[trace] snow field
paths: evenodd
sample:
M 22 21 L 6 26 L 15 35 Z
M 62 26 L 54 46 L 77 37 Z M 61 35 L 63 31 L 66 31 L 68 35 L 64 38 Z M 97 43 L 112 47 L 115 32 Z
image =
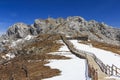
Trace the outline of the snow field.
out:
M 98 58 L 105 64 L 107 64 L 111 66 L 113 65 L 111 64 L 113 64 L 119 68 L 120 68 L 120 62 L 119 64 L 120 58 L 120 56 L 119 56 L 112 52 L 104 50 L 97 48 L 93 47 L 89 45 L 82 44 L 77 42 L 77 40 L 70 40 L 74 45 L 75 48 L 79 50 L 85 51 L 95 54 L 97 57 Z
M 69 51 L 69 50 L 65 44 L 64 43 L 64 47 L 63 45 L 59 50 L 59 52 L 55 52 L 52 54 L 63 55 L 67 57 L 69 57 L 72 59 L 62 60 L 50 60 L 50 63 L 48 64 L 46 64 L 46 66 L 50 66 L 52 68 L 58 69 L 62 72 L 61 73 L 59 76 L 51 77 L 53 78 L 43 79 L 46 80 L 86 80 L 86 76 L 89 76 L 85 74 L 86 70 L 86 60 L 85 59 L 81 59 L 77 57 L 70 52 Z

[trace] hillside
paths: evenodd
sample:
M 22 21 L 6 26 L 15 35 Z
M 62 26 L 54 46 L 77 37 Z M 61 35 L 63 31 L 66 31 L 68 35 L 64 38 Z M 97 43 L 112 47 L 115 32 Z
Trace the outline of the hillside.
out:
M 83 18 L 79 16 L 75 16 L 73 17 L 61 18 L 53 19 L 55 18 L 41 19 L 36 19 L 34 23 L 30 25 L 28 25 L 24 23 L 17 23 L 9 27 L 9 28 L 6 33 L 1 36 L 0 39 L 0 79 L 7 80 L 43 80 L 41 79 L 50 80 L 56 80 L 60 79 L 64 80 L 75 79 L 80 78 L 78 79 L 89 80 L 95 78 L 95 80 L 117 80 L 118 79 L 106 79 L 114 76 L 117 77 L 120 79 L 118 74 L 113 74 L 115 73 L 114 71 L 112 75 L 110 72 L 110 76 L 107 72 L 102 71 L 101 67 L 102 68 L 106 68 L 106 65 L 110 66 L 114 65 L 119 68 L 120 66 L 117 62 L 120 58 L 120 43 L 120 29 L 114 28 L 104 23 L 100 23 L 94 20 L 88 21 L 87 21 Z M 94 75 L 89 73 L 89 65 L 92 65 L 95 70 L 97 69 L 98 70 L 98 76 Z M 69 66 L 73 66 L 73 70 L 74 71 L 70 71 L 71 67 L 69 67 Z M 65 38 L 68 43 L 69 44 L 66 44 L 63 38 Z M 112 61 L 108 59 L 106 58 L 109 57 L 113 60 Z M 69 76 L 67 75 L 71 75 L 71 77 L 69 78 L 64 78 L 67 77 Z M 81 76 L 77 75 L 81 71 Z M 83 68 L 83 70 L 80 70 L 79 67 Z M 104 64 L 99 63 L 99 60 Z M 97 76 L 101 79 L 96 79 Z M 66 67 L 68 64 L 69 68 Z M 78 71 L 76 74 L 75 73 L 78 69 Z M 101 78 L 101 74 L 103 75 L 102 78 Z M 55 75 L 57 77 L 54 79 Z M 73 74 L 75 74 L 76 75 L 72 76 Z M 73 73 L 69 73 L 71 72 L 75 72 Z M 120 71 L 117 72 L 120 73 Z

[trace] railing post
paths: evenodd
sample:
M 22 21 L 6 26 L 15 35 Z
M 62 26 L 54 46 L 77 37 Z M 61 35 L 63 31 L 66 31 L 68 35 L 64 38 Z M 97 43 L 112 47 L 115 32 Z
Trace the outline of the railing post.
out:
M 115 68 L 116 76 L 117 74 L 117 67 L 115 65 L 116 70 Z
M 112 64 L 111 70 L 111 74 L 112 76 L 114 72 L 113 71 L 114 65 Z
M 93 80 L 98 80 L 98 76 L 97 69 L 95 71 L 95 76 L 94 74 L 95 79 Z
M 110 66 L 108 64 L 109 75 L 111 75 L 110 72 Z
M 106 74 L 108 74 L 108 66 L 106 64 Z

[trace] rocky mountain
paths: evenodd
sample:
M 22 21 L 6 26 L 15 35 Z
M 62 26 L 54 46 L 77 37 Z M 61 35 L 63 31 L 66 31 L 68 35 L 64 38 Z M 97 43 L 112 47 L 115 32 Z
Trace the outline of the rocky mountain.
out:
M 75 16 L 73 17 L 67 17 L 66 19 L 62 18 L 56 18 L 58 19 L 50 18 L 44 20 L 42 19 L 36 19 L 34 23 L 30 25 L 28 25 L 24 23 L 17 23 L 9 27 L 6 33 L 0 37 L 0 64 L 4 64 L 11 60 L 13 60 L 13 62 L 18 62 L 22 64 L 22 60 L 26 61 L 26 59 L 28 60 L 32 60 L 36 59 L 37 60 L 38 58 L 44 61 L 45 57 L 47 60 L 48 56 L 50 58 L 54 58 L 50 55 L 45 55 L 45 53 L 47 53 L 58 50 L 62 44 L 60 44 L 58 40 L 62 39 L 60 38 L 62 37 L 58 35 L 63 35 L 67 37 L 86 37 L 89 39 L 88 43 L 89 45 L 89 41 L 91 41 L 91 45 L 96 42 L 97 44 L 96 44 L 97 46 L 106 43 L 108 47 L 110 46 L 108 44 L 117 45 L 117 46 L 112 47 L 112 50 L 116 51 L 116 48 L 119 49 L 120 43 L 120 29 L 114 28 L 104 23 L 100 23 L 94 20 L 92 20 L 88 21 L 83 18 L 79 16 Z M 17 61 L 16 60 L 16 59 L 21 59 Z M 101 43 L 98 44 L 98 41 L 99 42 Z M 107 48 L 105 47 L 103 46 L 103 48 Z M 111 49 L 111 46 L 110 48 L 108 49 Z M 12 71 L 17 71 L 15 70 L 14 70 Z M 37 69 L 35 72 L 36 73 Z M 26 64 L 25 62 L 24 64 Z M 18 69 L 17 67 L 16 69 Z M 33 73 L 32 71 L 31 73 Z
M 75 16 L 71 17 L 67 17 L 66 19 L 62 18 L 56 18 L 58 19 L 50 18 L 44 20 L 42 19 L 36 19 L 34 23 L 32 25 L 28 25 L 24 23 L 17 23 L 9 27 L 9 28 L 6 33 L 7 34 L 2 35 L 0 38 L 0 51 L 5 51 L 6 48 L 3 46 L 10 45 L 14 42 L 18 40 L 18 43 L 20 39 L 24 39 L 28 36 L 30 35 L 33 36 L 37 36 L 39 34 L 62 34 L 68 36 L 74 37 L 81 36 L 88 36 L 89 40 L 92 40 L 104 43 L 106 43 L 114 45 L 120 45 L 119 42 L 120 44 L 120 29 L 114 28 L 103 23 L 100 23 L 94 20 L 87 21 L 83 18 L 79 16 Z
M 11 26 L 10 27 L 7 31 L 5 35 L 2 36 L 2 39 L 18 39 L 26 37 L 28 35 L 32 35 L 45 34 L 43 33 L 48 34 L 63 34 L 67 36 L 83 36 L 87 35 L 89 38 L 89 39 L 98 41 L 107 43 L 117 45 L 119 45 L 120 37 L 120 29 L 117 29 L 107 25 L 107 24 L 96 22 L 98 21 L 93 20 L 87 21 L 83 18 L 78 16 L 73 16 L 75 17 L 67 17 L 66 19 L 62 18 L 52 19 L 54 18 L 49 18 L 45 20 L 41 19 L 36 19 L 34 23 L 32 25 L 28 25 L 23 23 L 17 23 Z

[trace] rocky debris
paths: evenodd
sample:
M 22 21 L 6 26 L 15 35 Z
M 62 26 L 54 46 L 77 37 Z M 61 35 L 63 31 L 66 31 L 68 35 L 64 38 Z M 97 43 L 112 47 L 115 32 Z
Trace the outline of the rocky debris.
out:
M 6 50 L 4 46 L 0 43 L 0 52 L 2 52 Z

